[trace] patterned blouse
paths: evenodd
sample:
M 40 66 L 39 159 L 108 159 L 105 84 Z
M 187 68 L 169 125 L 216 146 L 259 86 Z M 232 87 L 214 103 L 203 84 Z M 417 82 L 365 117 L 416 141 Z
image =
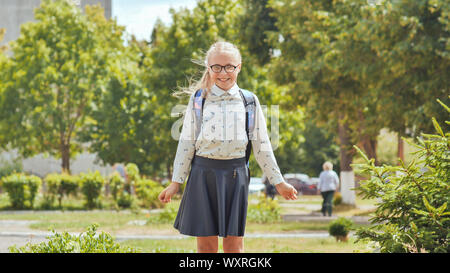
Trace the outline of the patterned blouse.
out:
M 193 103 L 194 93 L 190 98 L 186 111 L 174 163 L 172 182 L 183 183 L 189 172 L 190 165 L 195 153 L 196 155 L 208 158 L 217 159 L 229 159 L 245 157 L 245 153 L 248 140 L 245 128 L 245 107 L 240 94 L 238 85 L 236 83 L 230 90 L 225 91 L 214 85 L 207 97 L 204 104 L 201 128 L 197 140 L 195 140 L 195 114 L 193 108 Z M 268 135 L 265 119 L 260 103 L 255 95 L 256 108 L 255 119 L 255 129 L 252 141 L 252 151 L 259 165 L 271 183 L 275 185 L 285 181 L 278 167 Z

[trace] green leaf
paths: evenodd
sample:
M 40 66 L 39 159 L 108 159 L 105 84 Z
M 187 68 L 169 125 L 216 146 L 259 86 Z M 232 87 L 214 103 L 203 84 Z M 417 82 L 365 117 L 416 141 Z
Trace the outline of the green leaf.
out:
M 437 207 L 437 212 L 438 214 L 442 214 L 446 209 L 447 207 L 447 203 L 444 203 L 443 205 L 438 208 Z
M 363 151 L 355 145 L 352 146 L 357 150 L 357 151 L 369 165 L 371 162 L 368 158 L 364 153 L 365 152 L 361 152 Z
M 433 116 L 432 121 L 434 126 L 437 132 L 443 137 L 445 137 L 445 136 L 441 128 L 435 118 Z
M 445 110 L 446 108 L 447 112 L 450 112 L 450 107 L 449 107 L 443 103 L 443 102 L 438 99 L 437 98 L 437 102 L 443 106 Z
M 423 202 L 425 206 L 429 212 L 434 212 L 437 210 L 432 206 L 430 205 L 426 197 L 424 195 L 423 197 Z

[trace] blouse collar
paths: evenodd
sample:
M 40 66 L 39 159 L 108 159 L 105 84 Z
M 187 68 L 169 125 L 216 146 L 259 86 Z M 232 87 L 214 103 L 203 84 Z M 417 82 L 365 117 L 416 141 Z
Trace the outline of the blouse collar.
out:
M 228 91 L 226 91 L 220 88 L 215 84 L 213 85 L 211 89 L 212 93 L 216 95 L 216 96 L 229 95 L 236 95 L 239 90 L 239 88 L 236 82 Z

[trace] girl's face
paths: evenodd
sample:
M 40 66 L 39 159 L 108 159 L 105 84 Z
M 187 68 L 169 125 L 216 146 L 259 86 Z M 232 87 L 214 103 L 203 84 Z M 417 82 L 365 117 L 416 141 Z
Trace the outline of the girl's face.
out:
M 241 64 L 238 57 L 233 54 L 226 52 L 218 52 L 213 54 L 209 57 L 208 64 L 208 68 L 211 81 L 215 83 L 218 87 L 224 90 L 229 90 L 236 83 L 237 77 L 241 69 Z M 236 66 L 235 70 L 233 66 Z M 216 72 L 219 70 L 221 72 Z M 213 68 L 210 67 L 213 66 Z

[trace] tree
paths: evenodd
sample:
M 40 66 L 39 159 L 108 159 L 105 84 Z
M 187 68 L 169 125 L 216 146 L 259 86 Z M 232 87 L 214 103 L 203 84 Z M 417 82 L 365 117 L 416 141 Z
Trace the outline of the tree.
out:
M 344 203 L 354 204 L 354 194 L 350 189 L 354 187 L 354 177 L 351 165 L 354 152 L 352 147 L 354 143 L 362 142 L 366 144 L 367 151 L 371 151 L 370 156 L 376 158 L 376 137 L 383 126 L 383 122 L 376 113 L 377 109 L 376 99 L 368 95 L 371 89 L 366 79 L 372 70 L 377 70 L 379 64 L 369 62 L 375 56 L 368 44 L 359 42 L 355 35 L 355 29 L 362 19 L 361 8 L 367 5 L 367 1 L 354 1 L 350 4 L 344 1 L 285 1 L 269 1 L 269 5 L 274 9 L 274 15 L 277 19 L 276 25 L 279 31 L 271 34 L 271 41 L 281 52 L 280 56 L 273 58 L 271 62 L 274 80 L 281 84 L 286 84 L 291 90 L 290 95 L 294 103 L 304 105 L 309 114 L 308 118 L 312 118 L 320 125 L 332 130 L 337 133 L 339 139 L 340 153 L 340 164 L 343 198 Z
M 433 116 L 431 124 L 435 129 L 435 134 L 422 134 L 418 139 L 418 144 L 410 143 L 418 148 L 418 150 L 413 161 L 407 166 L 400 160 L 401 166 L 386 166 L 378 167 L 359 150 L 366 163 L 355 166 L 363 173 L 370 176 L 367 180 L 361 182 L 361 191 L 363 198 L 375 198 L 379 200 L 374 216 L 371 220 L 373 225 L 368 228 L 362 228 L 357 231 L 358 240 L 362 239 L 377 242 L 381 252 L 435 252 L 448 253 L 449 249 L 450 212 L 448 208 L 450 200 L 450 166 L 448 159 L 450 144 L 450 133 L 442 129 L 439 123 Z M 446 123 L 449 124 L 448 118 L 450 113 L 450 108 L 438 100 L 440 105 L 447 113 Z
M 268 39 L 268 32 L 276 32 L 277 30 L 275 23 L 277 19 L 270 14 L 273 12 L 272 8 L 267 5 L 268 1 L 266 0 L 242 0 L 243 14 L 237 18 L 237 26 L 239 29 L 239 38 L 241 45 L 245 45 L 248 49 L 249 53 L 254 56 L 257 64 L 262 65 L 267 64 L 273 54 L 271 45 Z
M 142 60 L 134 42 L 130 41 L 128 46 L 120 49 L 115 55 L 114 72 L 109 75 L 110 77 L 105 88 L 106 92 L 102 92 L 98 97 L 92 110 L 84 131 L 80 135 L 81 141 L 89 143 L 89 151 L 96 154 L 104 164 L 108 163 L 112 165 L 117 162 L 133 162 L 141 168 L 149 165 L 151 152 L 155 145 L 152 141 L 159 132 L 152 127 L 152 121 L 155 117 L 154 107 L 156 103 L 142 81 L 144 71 L 138 63 Z
M 76 137 L 86 128 L 85 124 L 99 94 L 106 92 L 109 75 L 114 73 L 115 55 L 120 50 L 122 42 L 121 37 L 123 28 L 116 25 L 114 21 L 107 21 L 103 15 L 103 11 L 99 6 L 86 8 L 87 15 L 83 15 L 77 7 L 67 1 L 56 1 L 44 0 L 39 8 L 35 10 L 35 21 L 22 25 L 20 37 L 11 45 L 12 55 L 5 70 L 0 102 L 0 116 L 2 133 L 5 137 L 0 144 L 4 147 L 9 142 L 24 156 L 30 156 L 40 153 L 46 153 L 62 159 L 62 170 L 70 173 L 70 158 L 82 151 L 82 146 Z
M 449 47 L 449 30 L 448 15 L 450 4 L 446 1 L 436 1 L 383 1 L 377 5 L 365 7 L 363 11 L 365 20 L 356 28 L 356 36 L 361 42 L 368 43 L 376 56 L 373 60 L 379 63 L 379 69 L 372 71 L 372 76 L 367 78 L 373 89 L 372 95 L 376 98 L 380 115 L 389 129 L 398 133 L 399 137 L 399 156 L 401 156 L 402 146 L 401 136 L 407 136 L 407 130 L 410 136 L 415 136 L 422 132 L 431 132 L 433 128 L 428 121 L 431 117 L 445 117 L 446 113 L 433 102 L 437 98 L 448 103 L 450 67 L 448 51 Z

